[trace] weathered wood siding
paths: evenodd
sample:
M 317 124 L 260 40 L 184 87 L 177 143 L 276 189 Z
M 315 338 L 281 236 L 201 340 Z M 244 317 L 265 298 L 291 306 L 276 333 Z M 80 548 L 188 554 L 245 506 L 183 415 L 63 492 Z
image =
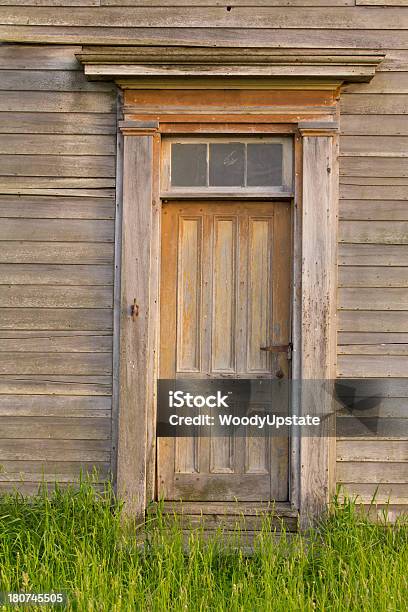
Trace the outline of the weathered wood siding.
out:
M 404 0 L 229 0 L 222 6 L 217 1 L 175 0 L 169 3 L 147 0 L 0 0 L 0 39 L 20 43 L 93 44 L 138 44 L 271 45 L 285 47 L 386 49 L 387 57 L 371 83 L 346 86 L 341 99 L 340 215 L 338 376 L 408 376 L 408 116 L 408 8 Z M 107 85 L 89 85 L 75 69 L 74 45 L 69 52 L 60 47 L 39 47 L 12 47 L 2 50 L 3 87 L 9 91 L 0 93 L 0 131 L 10 134 L 2 139 L 2 193 L 12 194 L 3 199 L 4 218 L 2 257 L 15 284 L 5 288 L 3 327 L 13 337 L 5 344 L 8 384 L 3 393 L 54 393 L 83 393 L 86 388 L 95 403 L 111 390 L 106 364 L 97 363 L 95 347 L 86 359 L 88 346 L 104 346 L 99 334 L 110 333 L 108 277 L 112 264 L 112 220 L 107 218 L 113 178 L 113 97 Z M 408 461 L 406 440 L 356 441 L 338 440 L 338 480 L 368 501 L 379 484 L 378 499 L 385 501 L 390 494 L 393 504 L 408 504 Z M 75 359 L 66 359 L 66 366 L 44 355 L 27 366 L 14 357 L 18 347 L 32 347 L 34 330 L 78 330 L 58 342 L 45 339 L 34 345 L 46 353 L 63 346 L 66 354 L 78 347 Z M 408 393 L 401 390 L 387 400 L 389 415 L 408 416 Z M 48 283 L 40 293 L 25 280 L 32 267 L 36 278 Z M 21 421 L 33 428 L 23 436 L 34 439 L 40 419 L 22 416 Z M 77 426 L 66 406 L 63 417 L 67 433 Z M 89 421 L 82 404 L 81 434 L 85 439 Z M 71 280 L 75 264 L 83 266 L 77 286 Z M 64 400 L 61 394 L 56 404 L 38 404 L 41 410 L 53 409 Z M 109 438 L 108 421 L 92 417 L 92 425 L 105 421 L 104 438 Z M 56 275 L 65 286 L 61 294 L 55 283 Z M 80 443 L 89 458 L 90 442 Z M 17 419 L 3 416 L 11 428 Z M 12 195 L 31 188 L 26 197 Z M 39 448 L 30 441 L 20 448 Z M 48 303 L 38 308 L 38 295 Z M 28 458 L 38 460 L 37 449 Z M 99 283 L 94 282 L 95 272 L 100 272 Z M 62 430 L 51 417 L 52 427 Z M 106 466 L 108 454 L 99 460 Z M 74 439 L 74 433 L 59 436 Z
M 115 209 L 114 190 L 116 133 L 116 95 L 111 84 L 89 84 L 73 56 L 78 47 L 28 47 L 4 45 L 0 48 L 0 425 L 0 489 L 16 485 L 25 491 L 35 490 L 43 477 L 65 482 L 77 479 L 80 473 L 96 467 L 103 478 L 108 475 L 111 459 L 112 328 L 114 224 Z

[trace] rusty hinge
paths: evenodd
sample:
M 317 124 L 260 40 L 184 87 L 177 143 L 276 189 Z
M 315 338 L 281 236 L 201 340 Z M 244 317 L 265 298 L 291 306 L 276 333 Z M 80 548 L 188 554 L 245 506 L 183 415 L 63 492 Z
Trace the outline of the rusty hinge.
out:
M 288 343 L 290 344 L 282 345 L 276 345 L 262 346 L 261 345 L 260 350 L 268 352 L 278 353 L 282 352 L 286 352 L 289 361 L 292 357 L 292 351 L 293 347 L 292 343 Z

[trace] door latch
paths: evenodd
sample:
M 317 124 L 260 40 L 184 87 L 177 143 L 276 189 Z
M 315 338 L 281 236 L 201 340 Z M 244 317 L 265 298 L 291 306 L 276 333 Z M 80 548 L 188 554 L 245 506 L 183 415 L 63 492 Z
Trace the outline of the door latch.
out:
M 262 351 L 276 353 L 286 352 L 289 361 L 292 357 L 292 351 L 293 347 L 292 343 L 288 343 L 290 344 L 282 345 L 275 345 L 261 346 L 260 349 Z

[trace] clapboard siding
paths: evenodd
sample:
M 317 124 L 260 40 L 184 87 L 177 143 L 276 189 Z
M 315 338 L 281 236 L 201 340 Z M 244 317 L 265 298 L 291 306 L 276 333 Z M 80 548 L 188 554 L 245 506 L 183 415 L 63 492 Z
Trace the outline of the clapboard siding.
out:
M 116 142 L 116 93 L 110 83 L 91 83 L 86 80 L 74 55 L 81 47 L 31 48 L 4 45 L 0 50 L 0 420 L 0 462 L 3 466 L 1 486 L 35 487 L 44 478 L 68 483 L 77 480 L 81 472 L 97 469 L 102 480 L 108 476 L 111 463 L 112 317 L 114 267 L 113 254 L 115 205 L 114 188 Z
M 371 83 L 345 85 L 341 97 L 339 263 L 338 376 L 408 375 L 408 291 L 408 8 L 403 0 L 231 0 L 227 7 L 213 0 L 204 5 L 197 0 L 174 0 L 170 3 L 150 0 L 0 0 L 0 37 L 7 41 L 41 43 L 29 52 L 21 45 L 6 47 L 0 66 L 8 69 L 0 87 L 0 133 L 13 135 L 0 143 L 0 153 L 10 174 L 0 177 L 2 200 L 0 273 L 11 288 L 3 300 L 35 300 L 36 290 L 47 289 L 43 296 L 57 304 L 62 295 L 57 289 L 66 288 L 73 307 L 65 309 L 63 327 L 58 309 L 36 307 L 29 316 L 25 308 L 5 308 L 0 339 L 4 344 L 5 365 L 18 362 L 18 353 L 27 352 L 26 367 L 32 367 L 31 355 L 48 353 L 43 362 L 50 365 L 54 354 L 62 357 L 53 367 L 62 367 L 64 355 L 79 355 L 70 367 L 74 370 L 89 354 L 109 356 L 112 324 L 109 307 L 95 308 L 97 297 L 100 305 L 108 305 L 108 290 L 112 287 L 113 227 L 113 200 L 109 191 L 114 185 L 114 165 L 109 160 L 115 149 L 115 97 L 106 83 L 88 83 L 79 72 L 75 56 L 82 44 L 201 44 L 213 47 L 225 45 L 346 49 L 361 48 L 385 50 L 387 55 Z M 2 393 L 36 398 L 31 405 L 24 398 L 15 403 L 26 428 L 21 430 L 22 439 L 31 441 L 25 455 L 10 456 L 10 445 L 4 450 L 6 461 L 33 462 L 34 474 L 40 448 L 49 462 L 60 462 L 51 441 L 38 439 L 34 415 L 43 407 L 45 420 L 65 404 L 59 403 L 70 387 L 71 397 L 110 398 L 110 378 L 102 373 L 82 376 L 53 374 L 0 375 Z M 387 503 L 389 496 L 398 509 L 408 503 L 406 440 L 369 441 L 348 439 L 338 441 L 338 479 L 348 491 L 369 503 L 378 485 L 377 500 Z M 74 462 L 97 461 L 106 465 L 105 447 L 92 447 L 93 439 L 76 439 L 75 410 L 81 411 L 84 432 L 92 418 L 100 423 L 106 419 L 84 416 L 96 407 L 75 402 L 66 408 L 65 428 L 56 433 L 64 443 L 64 456 L 74 472 Z M 382 400 L 381 415 L 404 418 L 406 401 L 393 397 Z M 20 175 L 20 166 L 32 159 L 32 175 Z M 51 174 L 53 156 L 61 158 L 59 171 Z M 24 487 L 33 491 L 29 470 Z M 390 393 L 408 394 L 394 385 Z M 77 269 L 80 293 L 74 280 Z M 29 87 L 31 96 L 21 95 Z M 101 432 L 97 443 L 105 443 Z M 24 453 L 22 444 L 15 453 Z

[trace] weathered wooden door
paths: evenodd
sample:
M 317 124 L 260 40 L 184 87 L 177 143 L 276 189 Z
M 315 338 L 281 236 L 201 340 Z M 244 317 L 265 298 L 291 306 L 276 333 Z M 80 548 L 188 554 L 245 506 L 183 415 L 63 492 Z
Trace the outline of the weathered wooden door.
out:
M 260 350 L 264 345 L 284 345 L 290 342 L 291 219 L 290 202 L 177 202 L 164 204 L 162 220 L 161 304 L 160 378 L 280 378 L 290 376 L 287 352 L 274 353 Z M 158 443 L 158 495 L 169 500 L 226 501 L 236 499 L 240 501 L 286 500 L 288 495 L 288 439 L 281 437 L 198 436 L 189 438 L 159 438 Z

